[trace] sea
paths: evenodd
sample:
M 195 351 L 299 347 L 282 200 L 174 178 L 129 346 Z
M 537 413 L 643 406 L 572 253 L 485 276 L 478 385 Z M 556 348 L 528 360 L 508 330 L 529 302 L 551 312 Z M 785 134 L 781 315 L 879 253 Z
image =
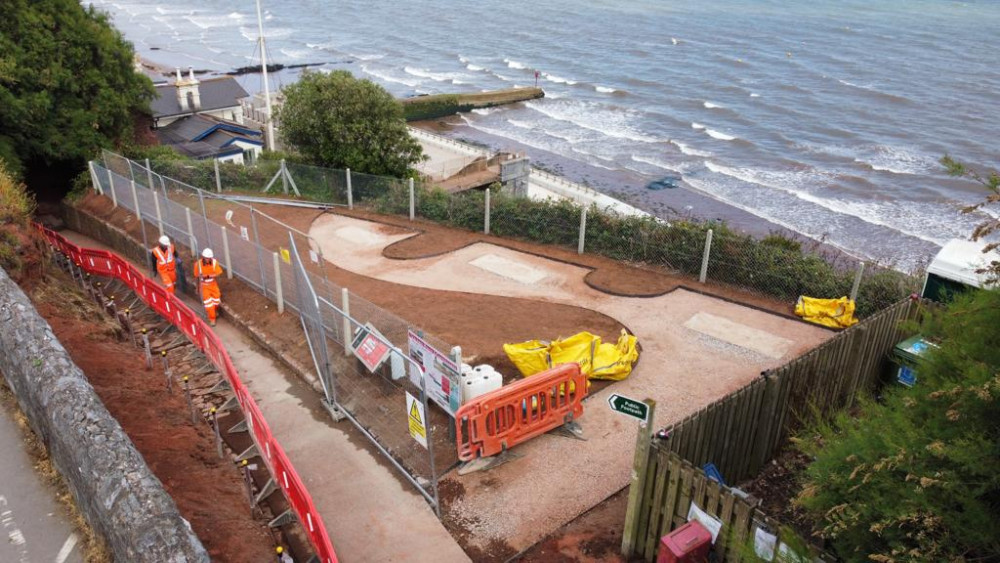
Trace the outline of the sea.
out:
M 448 135 L 527 154 L 538 164 L 661 215 L 726 216 L 723 207 L 839 248 L 859 258 L 880 260 L 902 269 L 919 267 L 950 238 L 967 238 L 977 223 L 998 216 L 998 208 L 964 215 L 960 208 L 984 199 L 986 193 L 976 182 L 948 177 L 938 161 L 945 154 L 974 165 L 996 170 L 1000 157 L 997 129 L 1000 94 L 1000 5 L 997 1 L 893 0 L 632 0 L 566 0 L 485 2 L 466 0 L 262 0 L 268 62 L 311 65 L 317 71 L 345 70 L 377 82 L 399 97 L 539 85 L 546 98 L 500 108 L 477 110 L 453 119 Z M 109 14 L 140 55 L 161 64 L 222 72 L 259 62 L 257 19 L 254 0 L 86 0 Z M 649 190 L 648 183 L 667 176 L 680 178 L 681 189 Z M 248 91 L 260 90 L 260 74 L 238 77 Z M 275 74 L 276 87 L 295 81 L 300 69 Z

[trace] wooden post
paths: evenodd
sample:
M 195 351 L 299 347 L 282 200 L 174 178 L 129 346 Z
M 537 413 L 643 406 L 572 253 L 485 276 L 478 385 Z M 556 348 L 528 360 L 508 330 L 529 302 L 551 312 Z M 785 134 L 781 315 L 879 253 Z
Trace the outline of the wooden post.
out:
M 219 162 L 217 159 L 213 159 L 214 165 L 214 169 L 216 184 L 217 192 L 221 193 L 222 191 L 221 179 L 219 166 Z
M 232 279 L 233 275 L 230 254 L 228 235 L 229 234 L 225 226 L 221 227 L 223 239 L 223 254 L 225 265 L 227 279 Z
M 586 223 L 588 210 L 585 206 L 581 211 L 580 226 L 579 230 L 578 243 L 578 254 L 583 254 L 585 247 Z
M 863 275 L 865 267 L 865 262 L 859 262 L 857 271 L 852 287 L 850 295 L 850 301 L 856 301 L 860 285 Z
M 491 191 L 488 187 L 485 192 L 484 219 L 484 234 L 490 235 L 491 204 Z
M 353 210 L 353 198 L 352 185 L 351 172 L 349 168 L 345 170 L 346 175 L 347 197 L 348 208 Z
M 350 313 L 349 302 L 349 293 L 347 288 L 342 288 L 342 310 L 344 315 L 342 320 L 343 324 L 343 335 L 344 333 L 343 343 L 345 356 L 351 356 L 352 354 L 351 344 L 353 337 L 353 333 L 351 329 L 351 322 L 349 317 Z
M 410 221 L 413 221 L 415 217 L 415 195 L 414 182 L 413 178 L 410 178 L 408 183 L 409 193 L 409 217 Z
M 707 229 L 703 257 L 699 278 L 700 283 L 705 283 L 707 279 L 708 266 L 710 257 L 713 234 L 713 229 Z
M 642 504 L 643 494 L 643 488 L 647 471 L 651 438 L 650 428 L 655 420 L 655 410 L 656 402 L 650 398 L 644 401 L 649 407 L 648 421 L 640 423 L 638 430 L 632 470 L 621 550 L 622 555 L 627 559 L 632 556 L 636 544 L 640 509 Z
M 281 280 L 280 262 L 279 253 L 273 253 L 273 262 L 275 281 L 275 291 L 278 310 L 278 314 L 283 314 L 284 310 L 283 295 Z

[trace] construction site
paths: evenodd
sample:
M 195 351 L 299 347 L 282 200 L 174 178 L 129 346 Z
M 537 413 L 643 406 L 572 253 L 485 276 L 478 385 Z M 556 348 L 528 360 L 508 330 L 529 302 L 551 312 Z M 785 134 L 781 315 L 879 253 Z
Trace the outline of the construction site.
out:
M 62 230 L 45 232 L 65 272 L 60 280 L 90 314 L 41 308 L 66 344 L 105 333 L 99 346 L 66 345 L 174 498 L 192 524 L 214 560 L 252 560 L 253 537 L 277 539 L 304 559 L 437 561 L 569 560 L 618 560 L 637 436 L 678 423 L 831 338 L 834 332 L 796 319 L 789 304 L 726 285 L 552 245 L 450 228 L 417 218 L 377 213 L 374 205 L 305 205 L 282 197 L 240 202 L 240 195 L 204 191 L 158 174 L 144 164 L 108 156 L 90 164 L 94 190 L 63 208 Z M 222 314 L 214 329 L 204 324 L 192 279 L 177 292 L 185 317 L 146 292 L 160 286 L 149 271 L 148 248 L 164 233 L 176 243 L 182 269 L 188 270 L 202 248 L 213 246 L 226 274 L 221 280 Z M 615 411 L 617 397 L 655 406 L 655 418 L 640 420 Z M 221 515 L 223 482 L 239 518 Z M 614 368 L 600 379 L 599 353 L 609 353 Z M 180 452 L 196 469 L 156 459 Z M 561 358 L 577 358 L 582 369 L 559 369 Z M 59 319 L 67 314 L 87 319 L 88 326 Z M 126 365 L 107 366 L 108 357 L 128 357 Z M 526 372 L 524 363 L 541 362 L 537 376 Z M 484 369 L 494 376 L 471 382 Z M 241 523 L 218 529 L 217 520 Z M 281 483 L 291 471 L 297 483 Z

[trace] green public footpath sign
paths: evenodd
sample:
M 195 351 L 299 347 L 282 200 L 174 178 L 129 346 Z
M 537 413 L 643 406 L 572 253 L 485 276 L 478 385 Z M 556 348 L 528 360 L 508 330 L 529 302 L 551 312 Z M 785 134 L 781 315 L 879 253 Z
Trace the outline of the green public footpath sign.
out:
M 648 422 L 649 406 L 643 402 L 616 394 L 612 394 L 608 399 L 608 403 L 613 411 L 629 416 L 644 422 Z

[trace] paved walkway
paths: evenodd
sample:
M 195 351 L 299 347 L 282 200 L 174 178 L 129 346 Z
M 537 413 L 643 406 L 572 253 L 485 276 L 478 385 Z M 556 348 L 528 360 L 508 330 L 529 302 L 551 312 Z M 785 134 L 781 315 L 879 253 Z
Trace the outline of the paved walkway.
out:
M 378 455 L 365 449 L 365 438 L 347 421 L 333 423 L 320 404 L 320 397 L 302 381 L 281 367 L 265 352 L 261 350 L 241 331 L 222 316 L 214 330 L 228 351 L 235 366 L 303 481 L 320 513 L 339 559 L 347 563 L 362 561 L 424 562 L 433 563 L 463 562 L 470 560 L 440 522 L 425 500 L 407 484 L 403 483 Z M 60 233 L 76 244 L 107 250 L 114 250 L 79 233 L 64 231 Z M 196 312 L 202 305 L 189 296 L 184 296 L 184 302 Z
M 452 514 L 468 525 L 474 544 L 485 548 L 493 539 L 505 542 L 519 552 L 624 487 L 629 481 L 636 431 L 635 423 L 611 412 L 605 401 L 611 393 L 658 401 L 656 427 L 665 426 L 746 385 L 764 369 L 778 366 L 832 336 L 829 331 L 794 320 L 681 289 L 653 298 L 619 297 L 600 292 L 584 283 L 585 268 L 480 242 L 437 257 L 412 260 L 391 260 L 382 255 L 383 248 L 414 233 L 386 234 L 376 223 L 330 214 L 318 217 L 309 234 L 322 245 L 324 257 L 343 269 L 391 282 L 429 288 L 527 298 L 586 307 L 617 319 L 635 333 L 642 348 L 641 360 L 629 378 L 609 386 L 588 398 L 580 421 L 588 441 L 544 435 L 514 449 L 525 457 L 489 471 L 462 476 L 447 475 L 464 487 L 465 496 L 452 504 Z M 565 335 L 540 333 L 537 338 L 550 339 Z M 618 335 L 600 335 L 609 341 Z
M 53 562 L 60 563 L 75 563 L 83 561 L 77 535 L 66 514 L 66 509 L 56 501 L 54 490 L 39 477 L 30 458 L 24 450 L 21 431 L 10 412 L 6 408 L 0 407 L 0 465 L 0 561 L 12 563 Z

